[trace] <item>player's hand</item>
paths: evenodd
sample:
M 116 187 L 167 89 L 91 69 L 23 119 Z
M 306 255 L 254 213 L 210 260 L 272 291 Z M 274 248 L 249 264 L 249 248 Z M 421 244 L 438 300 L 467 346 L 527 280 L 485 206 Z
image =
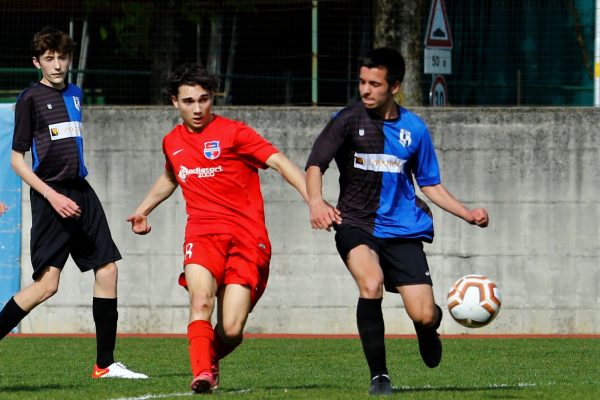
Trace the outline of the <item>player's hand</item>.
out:
M 151 231 L 151 227 L 147 221 L 147 216 L 140 214 L 133 214 L 127 218 L 127 222 L 131 222 L 133 232 L 140 235 L 145 235 Z
M 467 221 L 471 224 L 476 225 L 483 228 L 488 226 L 489 220 L 487 211 L 483 208 L 477 208 L 469 211 Z
M 309 204 L 310 214 L 310 221 L 312 229 L 323 229 L 330 231 L 334 224 L 339 225 L 342 221 L 340 211 L 322 199 Z
M 2 216 L 8 209 L 8 208 L 4 203 L 0 202 L 0 216 Z
M 81 210 L 77 203 L 76 203 L 68 197 L 61 194 L 51 188 L 46 191 L 46 199 L 57 213 L 63 218 L 79 218 L 81 215 Z

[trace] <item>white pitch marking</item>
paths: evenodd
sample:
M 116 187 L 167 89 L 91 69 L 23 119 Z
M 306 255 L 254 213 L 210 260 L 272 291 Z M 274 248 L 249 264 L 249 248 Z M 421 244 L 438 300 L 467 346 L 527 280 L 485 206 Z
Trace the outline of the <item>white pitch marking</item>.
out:
M 177 397 L 190 396 L 194 393 L 188 392 L 184 393 L 180 393 L 162 394 L 148 394 L 135 397 L 125 397 L 114 399 L 110 399 L 113 400 L 143 400 L 156 399 L 172 397 Z
M 190 392 L 183 393 L 159 394 L 147 394 L 135 397 L 126 397 L 111 399 L 109 400 L 145 400 L 165 398 L 172 397 L 177 397 L 190 396 L 194 394 Z M 252 389 L 241 389 L 236 391 L 228 391 L 227 394 L 238 394 L 247 393 L 252 391 Z

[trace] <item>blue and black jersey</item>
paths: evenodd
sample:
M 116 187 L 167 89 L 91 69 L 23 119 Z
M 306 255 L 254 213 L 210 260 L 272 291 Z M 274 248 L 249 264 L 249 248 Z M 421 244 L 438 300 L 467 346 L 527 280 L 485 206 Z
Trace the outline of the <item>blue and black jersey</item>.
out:
M 324 173 L 334 158 L 340 172 L 340 191 L 337 208 L 342 212 L 342 223 L 362 228 L 379 238 L 413 238 L 429 242 L 433 240 L 433 222 L 429 213 L 418 205 L 413 182 L 413 176 L 419 186 L 431 186 L 441 183 L 439 168 L 435 151 L 427 126 L 418 116 L 402 107 L 398 107 L 399 118 L 392 120 L 382 120 L 365 108 L 361 101 L 335 114 L 315 141 L 306 166 L 318 166 Z
M 40 83 L 36 83 L 22 92 L 18 98 L 15 110 L 15 124 L 12 148 L 16 151 L 32 151 L 32 168 L 38 177 L 47 182 L 57 182 L 84 178 L 87 174 L 83 156 L 82 119 L 81 111 L 82 97 L 81 89 L 75 85 L 69 84 L 62 91 Z

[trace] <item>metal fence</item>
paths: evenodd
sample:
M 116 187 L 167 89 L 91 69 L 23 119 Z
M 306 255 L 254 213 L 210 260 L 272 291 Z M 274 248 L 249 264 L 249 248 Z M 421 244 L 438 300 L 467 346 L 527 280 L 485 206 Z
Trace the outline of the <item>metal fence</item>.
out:
M 318 105 L 342 105 L 356 99 L 357 57 L 375 44 L 374 23 L 382 3 L 389 3 L 391 13 L 399 13 L 400 0 L 287 0 L 210 1 L 204 0 L 80 0 L 0 0 L 0 101 L 12 101 L 17 93 L 40 78 L 32 66 L 29 50 L 32 34 L 49 24 L 71 33 L 78 45 L 70 81 L 82 85 L 88 104 L 159 104 L 167 102 L 163 81 L 176 65 L 189 61 L 201 61 L 222 80 L 217 102 L 236 105 L 309 105 L 315 103 L 314 85 Z M 449 104 L 456 106 L 499 105 L 592 105 L 593 91 L 594 0 L 446 0 L 445 5 L 454 44 L 452 51 L 452 73 L 446 76 Z M 432 77 L 423 73 L 417 78 L 425 100 L 430 89 Z M 314 33 L 318 43 L 317 70 L 313 71 Z M 429 10 L 432 0 L 414 0 L 414 4 Z M 427 12 L 422 16 L 420 36 L 424 38 L 427 19 Z

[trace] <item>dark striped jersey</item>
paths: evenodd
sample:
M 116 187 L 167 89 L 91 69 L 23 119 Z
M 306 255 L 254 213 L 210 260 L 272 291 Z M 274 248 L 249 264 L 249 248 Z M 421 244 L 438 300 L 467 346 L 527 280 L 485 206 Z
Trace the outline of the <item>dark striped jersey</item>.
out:
M 81 115 L 82 93 L 80 88 L 71 84 L 67 85 L 63 90 L 58 90 L 41 83 L 37 83 L 21 92 L 18 98 L 15 110 L 15 124 L 12 149 L 16 151 L 32 151 L 32 168 L 38 177 L 47 182 L 83 179 L 87 174 L 83 156 L 82 119 Z
M 334 115 L 315 141 L 305 168 L 316 165 L 324 173 L 334 158 L 340 173 L 339 182 L 340 190 L 337 208 L 341 211 L 342 223 L 362 228 L 380 238 L 414 238 L 429 242 L 433 240 L 433 221 L 428 212 L 419 206 L 413 182 L 413 176 L 419 186 L 429 186 L 441 183 L 439 169 L 434 147 L 427 126 L 418 116 L 404 108 L 398 106 L 399 118 L 392 120 L 381 120 L 372 112 L 365 108 L 361 101 L 343 109 Z

